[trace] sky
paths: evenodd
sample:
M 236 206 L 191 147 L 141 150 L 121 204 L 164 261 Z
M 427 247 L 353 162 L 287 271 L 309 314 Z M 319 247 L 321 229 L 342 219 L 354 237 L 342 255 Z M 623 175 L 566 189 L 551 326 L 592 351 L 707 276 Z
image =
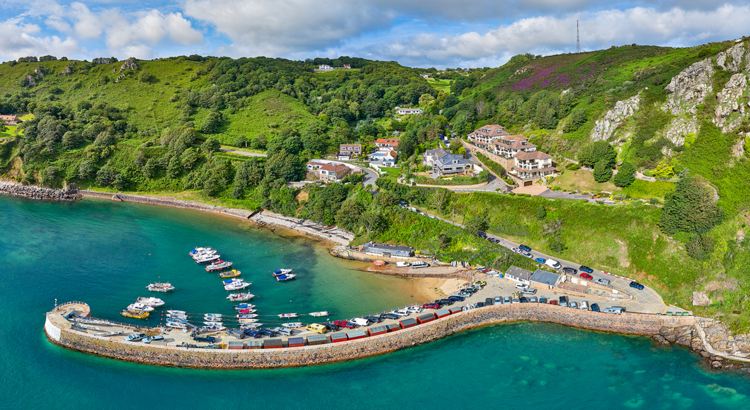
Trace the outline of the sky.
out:
M 529 53 L 542 55 L 576 52 L 576 20 L 580 26 L 581 50 L 594 50 L 629 44 L 687 47 L 750 35 L 750 1 L 668 0 L 595 1 L 591 0 L 179 0 L 172 1 L 104 0 L 67 1 L 45 0 L 0 0 L 0 60 L 6 61 L 28 56 L 53 55 L 77 60 L 107 57 L 148 59 L 191 54 L 238 57 L 266 56 L 303 60 L 307 58 L 347 56 L 393 61 L 412 67 L 497 67 L 516 54 Z

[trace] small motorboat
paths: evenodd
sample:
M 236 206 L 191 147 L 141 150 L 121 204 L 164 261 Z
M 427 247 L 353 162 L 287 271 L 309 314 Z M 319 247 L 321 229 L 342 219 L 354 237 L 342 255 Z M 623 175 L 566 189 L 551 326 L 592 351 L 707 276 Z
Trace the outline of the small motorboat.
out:
M 373 262 L 376 266 L 385 266 L 386 264 L 386 262 L 381 260 L 377 260 Z
M 162 283 L 156 282 L 158 283 L 152 283 L 146 286 L 147 290 L 157 292 L 167 292 L 171 291 L 175 289 L 175 287 L 168 282 Z
M 273 276 L 278 276 L 287 274 L 292 272 L 292 269 L 279 269 L 273 272 Z
M 234 302 L 244 301 L 248 301 L 254 298 L 255 295 L 254 295 L 250 293 L 238 293 L 236 294 L 231 294 L 227 296 L 227 299 Z
M 205 325 L 208 326 L 223 326 L 223 323 L 220 321 L 207 321 L 202 323 Z
M 199 264 L 203 264 L 211 262 L 217 261 L 220 259 L 220 255 L 216 254 L 212 254 L 210 255 L 203 255 L 197 256 L 193 259 Z
M 237 310 L 252 309 L 256 307 L 256 306 L 252 304 L 242 303 L 235 306 L 236 311 Z
M 255 313 L 258 311 L 255 309 L 243 309 L 238 311 L 239 315 L 237 316 L 239 317 L 242 315 Z
M 285 323 L 281 325 L 283 326 L 290 329 L 301 328 L 304 326 L 301 322 L 293 322 L 289 323 Z
M 215 319 L 221 320 L 222 316 L 222 314 L 208 313 L 203 315 L 206 320 Z
M 194 249 L 190 251 L 190 254 L 208 252 L 216 252 L 215 250 L 210 247 L 195 247 Z
M 153 297 L 141 297 L 137 298 L 136 303 L 141 303 L 141 304 L 153 307 L 159 307 L 164 305 L 166 303 L 161 299 Z
M 232 266 L 233 262 L 224 261 L 220 260 L 217 260 L 217 261 L 207 266 L 206 267 L 206 271 L 209 272 L 220 271 L 228 268 Z
M 240 324 L 240 326 L 241 329 L 255 329 L 260 327 L 263 326 L 263 323 L 244 323 Z
M 144 319 L 148 318 L 149 314 L 148 312 L 142 311 L 137 311 L 123 310 L 121 313 L 122 316 L 131 318 L 140 319 Z
M 176 322 L 172 322 L 168 321 L 166 324 L 167 327 L 181 329 L 185 329 L 187 328 L 187 324 L 186 323 Z
M 147 337 L 147 338 L 143 340 L 143 343 L 149 344 L 153 341 L 163 341 L 164 339 L 165 338 L 161 335 L 154 335 L 156 336 Z
M 168 323 L 177 323 L 188 324 L 187 319 L 179 318 L 167 318 L 166 321 Z
M 168 310 L 165 312 L 169 315 L 186 315 L 188 314 L 184 311 L 178 310 Z
M 151 312 L 155 309 L 153 307 L 140 303 L 135 302 L 137 303 L 130 304 L 127 308 L 127 310 L 132 311 L 136 311 Z
M 219 277 L 222 278 L 233 278 L 237 277 L 241 275 L 241 271 L 235 270 L 230 270 L 232 271 L 223 272 L 219 273 Z
M 225 291 L 233 291 L 245 289 L 251 285 L 251 283 L 243 282 L 234 282 L 236 283 L 231 283 L 224 286 Z
M 331 314 L 327 311 L 321 311 L 319 312 L 313 312 L 309 313 L 309 316 L 316 317 L 326 317 L 330 315 Z
M 239 283 L 244 282 L 244 279 L 240 278 L 231 278 L 233 279 L 228 279 L 221 282 L 225 285 L 233 283 Z
M 258 321 L 257 318 L 258 315 L 249 315 L 253 317 L 249 317 L 241 318 L 237 319 L 239 323 L 254 323 Z
M 215 324 L 213 325 L 207 325 L 200 328 L 201 333 L 202 332 L 206 332 L 221 331 L 226 330 L 226 326 L 225 328 L 222 324 Z
M 276 276 L 276 280 L 279 282 L 284 282 L 292 280 L 296 277 L 296 274 L 286 274 L 282 275 Z
M 286 313 L 282 314 L 279 314 L 278 317 L 283 319 L 296 318 L 300 316 L 296 313 Z

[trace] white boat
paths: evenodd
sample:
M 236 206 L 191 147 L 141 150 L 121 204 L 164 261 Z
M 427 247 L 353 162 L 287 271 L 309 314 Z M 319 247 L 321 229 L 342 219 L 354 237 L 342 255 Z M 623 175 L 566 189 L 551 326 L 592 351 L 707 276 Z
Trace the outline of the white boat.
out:
M 227 330 L 225 329 L 227 328 L 220 324 L 216 324 L 218 325 L 207 325 L 198 329 L 202 332 L 207 332 L 220 331 Z
M 216 251 L 209 247 L 195 247 L 192 251 L 191 249 L 191 254 L 194 252 L 203 252 Z
M 309 316 L 316 317 L 326 317 L 330 315 L 331 314 L 327 311 L 321 311 L 319 312 L 313 312 L 309 313 Z
M 169 315 L 186 315 L 188 314 L 184 311 L 178 310 L 168 310 L 165 312 Z
M 298 328 L 302 328 L 304 325 L 300 322 L 293 322 L 289 323 L 285 323 L 281 325 L 283 326 L 290 329 Z
M 194 258 L 197 263 L 202 264 L 211 262 L 216 261 L 220 259 L 220 255 L 216 254 L 211 254 L 213 255 L 201 255 L 195 258 Z
M 240 328 L 243 329 L 253 329 L 261 327 L 264 324 L 260 323 L 242 323 L 244 324 L 240 324 Z
M 296 277 L 296 274 L 286 274 L 282 275 L 276 276 L 276 280 L 279 282 L 284 282 L 292 280 Z
M 136 303 L 140 303 L 148 306 L 155 307 L 159 307 L 164 305 L 166 303 L 161 299 L 153 297 L 141 297 L 137 298 Z
M 220 321 L 207 321 L 202 323 L 206 326 L 223 326 L 223 323 Z
M 248 293 L 239 293 L 235 294 L 231 294 L 227 296 L 227 299 L 234 302 L 237 301 L 248 301 L 254 298 L 255 295 Z
M 207 314 L 204 314 L 204 318 L 208 320 L 211 319 L 216 319 L 221 320 L 222 316 L 222 314 L 216 314 L 211 313 Z
M 257 322 L 257 319 L 253 318 L 239 318 L 241 319 L 237 319 L 239 323 L 252 323 Z M 257 315 L 253 315 L 256 316 L 257 318 Z
M 235 306 L 235 310 L 253 309 L 254 307 L 255 309 L 256 305 L 244 303 L 241 303 Z
M 257 310 L 255 309 L 244 309 L 240 311 L 239 310 L 239 314 L 235 316 L 238 318 L 245 317 L 249 317 L 246 315 L 257 313 Z
M 300 316 L 296 313 L 285 313 L 283 314 L 279 314 L 278 317 L 284 319 L 292 318 L 296 318 Z
M 169 322 L 169 320 L 166 324 L 166 326 L 171 328 L 186 329 L 187 327 L 188 326 L 184 323 L 176 322 Z
M 134 304 L 130 304 L 127 308 L 127 310 L 132 311 L 151 312 L 155 309 L 153 307 L 139 303 L 132 303 Z
M 152 283 L 146 286 L 147 290 L 157 292 L 167 292 L 171 291 L 175 289 L 175 287 L 168 282 L 162 283 L 156 282 L 158 283 Z
M 223 284 L 226 285 L 234 283 L 240 283 L 244 282 L 244 279 L 240 278 L 230 278 L 232 279 L 227 279 L 222 281 Z
M 291 273 L 292 271 L 292 269 L 278 269 L 272 273 L 275 277 Z
M 224 286 L 225 291 L 233 291 L 245 289 L 251 285 L 251 283 L 241 282 L 237 282 L 235 283 L 231 283 Z

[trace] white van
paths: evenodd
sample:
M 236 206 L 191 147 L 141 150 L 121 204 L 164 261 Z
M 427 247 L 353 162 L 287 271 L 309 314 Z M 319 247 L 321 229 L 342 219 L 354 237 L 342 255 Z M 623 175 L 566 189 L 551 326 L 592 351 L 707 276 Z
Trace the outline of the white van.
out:
M 622 313 L 625 309 L 622 307 L 617 306 L 614 306 L 606 308 L 602 311 L 605 313 L 618 314 L 618 315 Z
M 407 267 L 411 266 L 409 262 L 397 262 L 395 266 L 400 268 L 403 267 Z
M 361 318 L 355 318 L 351 320 L 351 322 L 358 326 L 365 326 L 369 325 L 369 321 L 367 319 Z
M 411 264 L 412 268 L 424 268 L 429 267 L 429 264 L 423 261 L 417 261 L 412 263 Z
M 546 265 L 554 269 L 559 269 L 563 266 L 557 261 L 552 259 L 547 259 L 545 262 Z

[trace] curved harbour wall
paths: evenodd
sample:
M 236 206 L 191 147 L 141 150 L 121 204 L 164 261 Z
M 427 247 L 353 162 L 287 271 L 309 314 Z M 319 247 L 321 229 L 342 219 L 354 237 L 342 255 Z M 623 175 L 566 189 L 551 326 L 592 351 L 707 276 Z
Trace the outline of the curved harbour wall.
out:
M 45 332 L 50 340 L 61 346 L 84 352 L 126 361 L 166 366 L 205 368 L 238 369 L 292 367 L 313 365 L 352 360 L 391 352 L 431 341 L 472 328 L 506 322 L 521 321 L 549 322 L 586 329 L 637 335 L 652 336 L 658 334 L 662 326 L 691 326 L 694 321 L 693 317 L 677 317 L 631 314 L 614 315 L 578 310 L 543 304 L 514 304 L 510 305 L 497 305 L 463 312 L 414 327 L 368 338 L 333 344 L 266 350 L 193 349 L 132 343 L 95 336 L 71 329 L 69 323 L 57 312 L 49 312 L 45 324 Z

